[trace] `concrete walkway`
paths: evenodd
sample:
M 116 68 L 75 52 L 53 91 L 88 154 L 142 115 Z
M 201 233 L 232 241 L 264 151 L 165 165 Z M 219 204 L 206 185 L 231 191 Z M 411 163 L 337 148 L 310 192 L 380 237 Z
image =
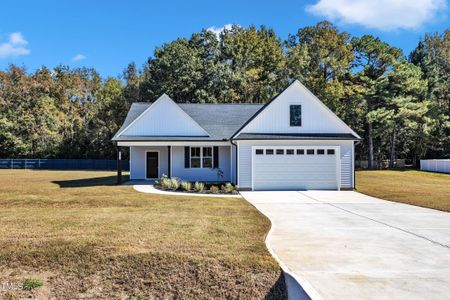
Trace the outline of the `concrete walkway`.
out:
M 272 229 L 266 242 L 276 257 L 292 276 L 298 280 L 312 299 L 450 299 L 450 213 L 382 200 L 354 192 L 313 191 L 291 192 L 241 192 L 244 197 L 272 221 Z
M 169 195 L 183 196 L 206 197 L 228 198 L 241 198 L 241 195 L 237 194 L 209 194 L 191 193 L 179 192 L 165 191 L 157 189 L 152 185 L 148 184 L 145 185 L 141 184 L 137 184 L 133 185 L 133 187 L 136 191 L 144 193 L 154 194 Z

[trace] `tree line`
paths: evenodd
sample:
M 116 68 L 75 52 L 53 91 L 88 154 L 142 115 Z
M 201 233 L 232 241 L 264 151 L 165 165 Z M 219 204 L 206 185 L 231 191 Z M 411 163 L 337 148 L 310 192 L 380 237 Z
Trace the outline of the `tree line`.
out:
M 271 28 L 250 26 L 246 28 L 238 26 L 223 30 L 219 35 L 207 30 L 192 34 L 190 38 L 179 38 L 158 48 L 140 69 L 133 62 L 128 65 L 121 76 L 102 78 L 93 68 L 70 68 L 62 65 L 52 69 L 43 67 L 30 74 L 24 67 L 13 65 L 0 72 L 0 157 L 27 158 L 114 158 L 115 150 L 110 140 L 122 123 L 131 104 L 137 101 L 153 101 L 165 92 L 177 102 L 204 103 L 265 103 L 297 78 L 363 138 L 357 149 L 357 156 L 373 167 L 377 161 L 404 158 L 414 161 L 426 157 L 450 157 L 450 29 L 440 33 L 426 34 L 409 55 L 372 35 L 355 37 L 324 21 L 312 26 L 301 28 L 283 41 Z

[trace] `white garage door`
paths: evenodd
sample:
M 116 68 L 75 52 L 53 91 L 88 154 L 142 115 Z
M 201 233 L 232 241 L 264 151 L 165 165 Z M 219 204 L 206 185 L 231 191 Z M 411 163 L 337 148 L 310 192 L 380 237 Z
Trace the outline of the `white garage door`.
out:
M 253 147 L 253 190 L 299 190 L 322 189 L 334 190 L 339 189 L 339 147 Z

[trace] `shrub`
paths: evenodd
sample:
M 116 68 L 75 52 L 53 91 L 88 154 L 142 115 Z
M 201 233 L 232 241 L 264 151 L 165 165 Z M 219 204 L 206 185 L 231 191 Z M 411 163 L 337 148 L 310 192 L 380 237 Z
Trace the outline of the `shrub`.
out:
M 194 190 L 198 192 L 203 192 L 205 187 L 204 183 L 200 182 L 195 182 L 194 186 Z
M 209 190 L 210 190 L 210 192 L 215 194 L 219 192 L 219 188 L 217 186 L 213 185 L 212 185 Z
M 166 189 L 170 189 L 171 185 L 171 179 L 170 179 L 165 175 L 164 175 L 156 182 L 154 183 L 159 184 L 159 186 Z
M 23 290 L 27 290 L 29 291 L 36 288 L 43 286 L 43 281 L 39 279 L 25 279 L 21 284 L 21 286 Z
M 181 184 L 182 189 L 186 191 L 191 191 L 192 189 L 192 185 L 191 183 L 186 181 L 182 181 Z
M 221 186 L 221 190 L 226 193 L 234 193 L 235 191 L 235 187 L 230 183 L 226 183 L 226 184 Z
M 174 177 L 170 179 L 169 188 L 169 189 L 174 190 L 175 190 L 179 189 L 180 185 L 180 179 L 175 177 Z

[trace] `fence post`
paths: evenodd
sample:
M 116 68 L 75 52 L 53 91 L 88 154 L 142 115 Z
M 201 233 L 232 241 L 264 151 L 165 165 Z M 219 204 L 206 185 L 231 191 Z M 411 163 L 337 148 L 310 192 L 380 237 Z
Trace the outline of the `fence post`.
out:
M 13 161 L 15 160 L 11 159 L 11 169 L 13 169 Z

